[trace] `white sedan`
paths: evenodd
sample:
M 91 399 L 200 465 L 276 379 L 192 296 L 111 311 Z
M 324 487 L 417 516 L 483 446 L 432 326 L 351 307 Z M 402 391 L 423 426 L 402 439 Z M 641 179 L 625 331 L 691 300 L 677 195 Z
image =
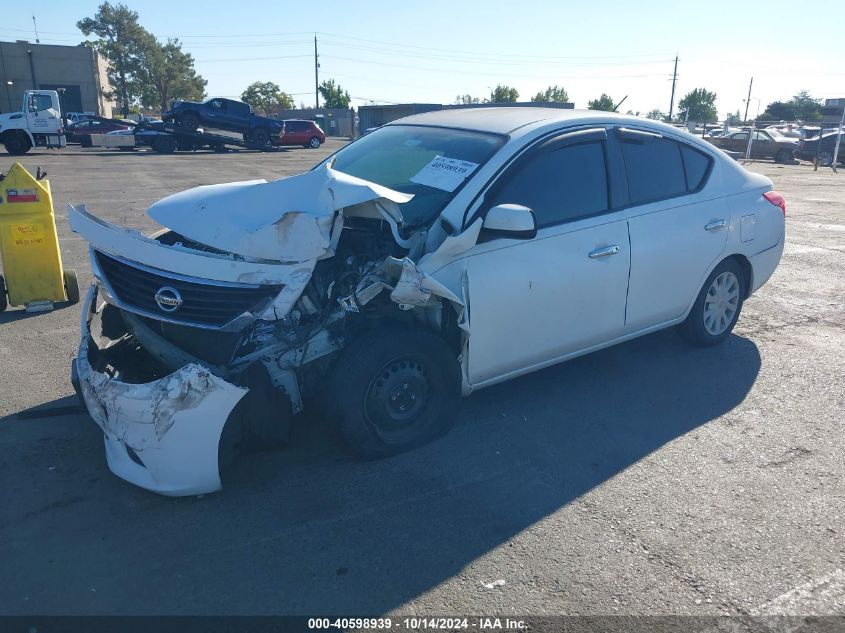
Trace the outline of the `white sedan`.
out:
M 784 247 L 785 203 L 767 178 L 749 172 L 712 145 L 666 124 L 601 112 L 517 107 L 447 110 L 415 116 L 386 125 L 347 146 L 308 173 L 270 182 L 261 180 L 200 187 L 165 198 L 147 211 L 164 229 L 149 238 L 106 223 L 83 208 L 69 207 L 70 226 L 88 240 L 96 281 L 87 298 L 73 379 L 94 421 L 104 430 L 109 467 L 127 481 L 166 495 L 197 494 L 220 489 L 219 461 L 243 448 L 286 440 L 290 417 L 311 405 L 333 419 L 354 454 L 373 459 L 417 447 L 445 433 L 456 417 L 460 395 L 661 329 L 674 326 L 692 345 L 716 345 L 729 337 L 746 299 L 772 276 Z

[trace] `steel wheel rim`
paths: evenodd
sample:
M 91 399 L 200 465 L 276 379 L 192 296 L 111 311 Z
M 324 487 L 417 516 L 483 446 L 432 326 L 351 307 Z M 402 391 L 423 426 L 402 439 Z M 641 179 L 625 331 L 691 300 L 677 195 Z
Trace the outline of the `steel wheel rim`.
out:
M 391 360 L 371 380 L 365 395 L 364 410 L 366 419 L 385 443 L 402 443 L 416 435 L 416 425 L 428 407 L 431 391 L 430 379 L 426 367 L 415 358 L 404 356 Z
M 739 281 L 735 274 L 726 270 L 715 278 L 708 289 L 705 298 L 703 314 L 703 321 L 705 329 L 710 336 L 718 336 L 724 333 L 731 325 L 738 311 L 740 295 Z

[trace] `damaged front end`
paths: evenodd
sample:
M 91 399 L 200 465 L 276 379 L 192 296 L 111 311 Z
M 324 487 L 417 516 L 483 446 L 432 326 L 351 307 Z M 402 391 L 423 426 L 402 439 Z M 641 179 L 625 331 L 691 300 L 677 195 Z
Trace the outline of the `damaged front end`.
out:
M 420 270 L 414 260 L 425 256 L 426 232 L 402 235 L 400 205 L 413 197 L 325 168 L 286 179 L 199 187 L 167 198 L 149 208 L 148 214 L 167 229 L 150 237 L 105 223 L 82 207 L 68 206 L 70 226 L 89 241 L 91 262 L 96 281 L 84 303 L 79 354 L 74 363 L 74 382 L 90 413 L 104 433 L 109 466 L 115 474 L 146 489 L 169 495 L 201 494 L 221 489 L 219 465 L 237 448 L 285 442 L 291 416 L 303 410 L 303 400 L 319 392 L 323 375 L 351 337 L 384 321 L 407 321 L 442 332 L 449 328 L 456 350 L 462 348 L 463 300 Z

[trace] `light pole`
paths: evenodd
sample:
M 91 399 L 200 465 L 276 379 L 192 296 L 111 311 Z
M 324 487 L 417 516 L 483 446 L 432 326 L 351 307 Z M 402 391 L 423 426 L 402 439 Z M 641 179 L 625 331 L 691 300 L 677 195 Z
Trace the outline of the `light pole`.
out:
M 13 108 L 12 106 L 11 93 L 11 88 L 15 83 L 11 80 L 7 80 L 5 83 L 6 86 L 7 98 L 9 110 L 11 112 Z
M 759 117 L 760 103 L 760 99 L 755 97 L 751 97 L 750 99 L 744 99 L 743 102 L 747 104 L 751 101 L 756 101 L 757 103 L 757 108 L 755 118 L 755 123 L 756 125 L 756 121 Z M 746 108 L 746 117 L 747 115 L 747 106 Z

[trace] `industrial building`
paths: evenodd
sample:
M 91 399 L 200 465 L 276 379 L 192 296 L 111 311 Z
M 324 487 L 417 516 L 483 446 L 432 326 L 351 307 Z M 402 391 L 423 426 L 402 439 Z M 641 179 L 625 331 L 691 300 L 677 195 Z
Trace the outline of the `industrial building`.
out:
M 111 117 L 114 104 L 104 97 L 103 93 L 111 90 L 107 75 L 108 61 L 94 49 L 86 46 L 72 46 L 36 44 L 21 40 L 14 42 L 0 42 L 0 112 L 20 111 L 24 91 L 32 89 L 59 90 L 64 112 L 92 112 L 102 116 Z

